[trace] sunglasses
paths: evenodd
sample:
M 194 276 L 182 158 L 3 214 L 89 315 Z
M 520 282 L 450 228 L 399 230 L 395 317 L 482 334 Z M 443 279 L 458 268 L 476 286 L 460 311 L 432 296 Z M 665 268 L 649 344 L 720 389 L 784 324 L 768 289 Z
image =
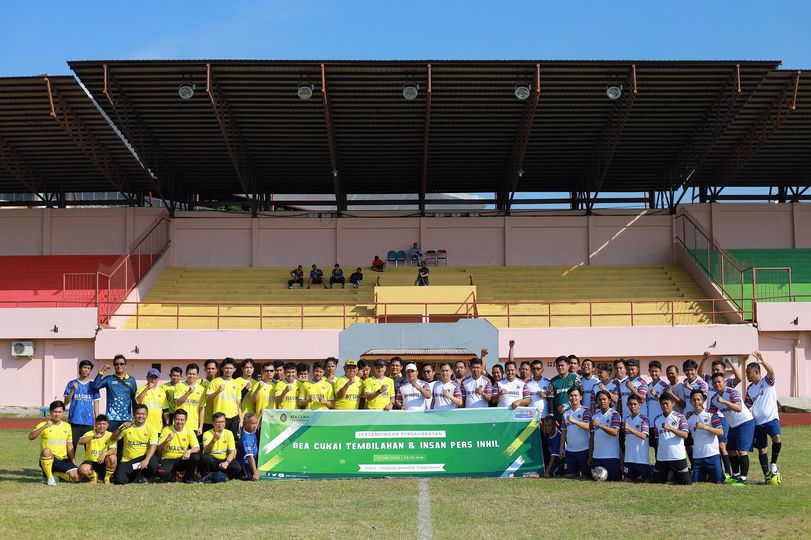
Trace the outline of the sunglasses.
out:
M 267 369 L 263 370 L 264 372 L 265 373 L 275 373 L 275 369 Z
M 124 366 L 127 364 L 123 363 L 122 363 L 118 362 L 120 363 L 115 363 L 112 365 L 117 366 Z

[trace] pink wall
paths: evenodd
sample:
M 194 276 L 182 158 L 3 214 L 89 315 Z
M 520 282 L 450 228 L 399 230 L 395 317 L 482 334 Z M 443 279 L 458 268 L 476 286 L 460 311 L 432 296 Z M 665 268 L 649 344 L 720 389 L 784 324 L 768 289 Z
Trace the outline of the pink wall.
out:
M 811 205 L 799 203 L 790 204 L 709 204 L 685 205 L 685 209 L 707 230 L 711 232 L 714 238 L 722 249 L 751 248 L 811 248 Z
M 93 338 L 97 324 L 97 312 L 95 308 L 1 308 L 0 313 L 0 339 L 24 340 L 35 339 Z M 53 331 L 55 325 L 59 332 Z

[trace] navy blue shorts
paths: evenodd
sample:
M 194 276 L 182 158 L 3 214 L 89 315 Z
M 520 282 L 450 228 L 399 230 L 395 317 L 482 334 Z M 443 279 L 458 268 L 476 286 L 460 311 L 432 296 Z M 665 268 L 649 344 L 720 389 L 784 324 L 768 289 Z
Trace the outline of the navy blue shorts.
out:
M 640 480 L 649 481 L 651 477 L 651 468 L 650 464 L 646 464 L 626 462 L 624 465 L 624 475 L 626 479 L 633 480 L 642 479 Z
M 719 484 L 724 482 L 724 476 L 722 468 L 720 453 L 715 455 L 702 458 L 693 458 L 692 482 L 700 482 L 707 481 Z
M 587 478 L 591 477 L 590 469 L 588 465 L 588 450 L 578 451 L 579 452 L 567 451 L 564 458 L 564 475 L 581 475 Z
M 599 458 L 592 458 L 592 468 L 600 466 L 605 468 L 608 472 L 608 481 L 617 481 L 621 480 L 620 461 L 618 458 L 603 459 Z
M 772 437 L 781 434 L 781 429 L 779 419 L 774 419 L 774 420 L 755 426 L 754 431 L 754 448 L 763 449 L 767 448 L 768 441 L 768 437 Z
M 755 429 L 754 420 L 752 419 L 738 426 L 729 428 L 727 447 L 727 451 L 744 451 L 748 452 L 752 451 Z
M 729 431 L 729 425 L 725 417 L 720 417 L 721 422 L 721 426 L 723 430 L 723 434 L 720 436 L 718 438 L 719 443 L 725 443 L 728 441 Z

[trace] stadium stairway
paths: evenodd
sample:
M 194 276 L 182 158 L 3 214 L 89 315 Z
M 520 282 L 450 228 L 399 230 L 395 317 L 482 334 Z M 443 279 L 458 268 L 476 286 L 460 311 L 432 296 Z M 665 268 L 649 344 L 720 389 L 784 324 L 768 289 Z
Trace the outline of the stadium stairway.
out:
M 55 307 L 62 299 L 63 273 L 92 273 L 97 271 L 100 265 L 110 265 L 117 259 L 118 255 L 81 255 L 77 256 L 0 256 L 0 307 Z
M 499 327 L 598 326 L 622 326 L 633 325 L 667 325 L 676 324 L 705 324 L 713 322 L 707 312 L 712 306 L 698 301 L 706 296 L 683 269 L 677 266 L 594 266 L 548 267 L 431 267 L 431 285 L 470 285 L 471 278 L 478 291 L 478 313 Z M 213 329 L 218 327 L 222 329 L 297 329 L 342 328 L 351 324 L 374 322 L 374 285 L 379 276 L 382 286 L 413 285 L 417 274 L 414 267 L 392 267 L 381 273 L 364 270 L 365 281 L 361 288 L 353 289 L 348 285 L 325 290 L 321 287 L 288 289 L 289 268 L 172 268 L 165 271 L 139 307 L 138 317 L 129 317 L 125 327 L 147 329 L 171 328 L 190 329 Z

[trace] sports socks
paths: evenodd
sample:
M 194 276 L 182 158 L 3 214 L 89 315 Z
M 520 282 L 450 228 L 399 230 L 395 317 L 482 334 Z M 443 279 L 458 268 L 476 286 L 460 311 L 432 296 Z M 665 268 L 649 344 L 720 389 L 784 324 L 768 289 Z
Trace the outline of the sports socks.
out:
M 781 442 L 773 442 L 772 445 L 771 463 L 776 465 L 782 445 L 782 443 Z
M 105 473 L 104 482 L 105 483 L 110 483 L 115 470 L 113 467 L 113 469 L 107 468 Z
M 740 478 L 745 481 L 748 475 L 749 465 L 749 458 L 748 454 L 746 455 L 740 456 Z
M 764 474 L 764 476 L 767 476 L 769 471 L 768 455 L 765 453 L 759 453 L 758 457 L 760 465 Z
M 52 469 L 54 461 L 53 455 L 49 457 L 40 457 L 40 464 L 45 474 L 47 479 L 53 478 L 53 474 Z
M 94 470 L 90 476 L 89 478 L 91 483 L 98 483 L 98 475 Z
M 740 473 L 740 456 L 736 454 L 728 456 L 731 464 L 731 472 L 732 476 L 738 476 Z
M 724 471 L 727 476 L 729 476 L 732 474 L 731 469 L 731 463 L 730 456 L 727 454 L 722 454 L 722 459 Z

